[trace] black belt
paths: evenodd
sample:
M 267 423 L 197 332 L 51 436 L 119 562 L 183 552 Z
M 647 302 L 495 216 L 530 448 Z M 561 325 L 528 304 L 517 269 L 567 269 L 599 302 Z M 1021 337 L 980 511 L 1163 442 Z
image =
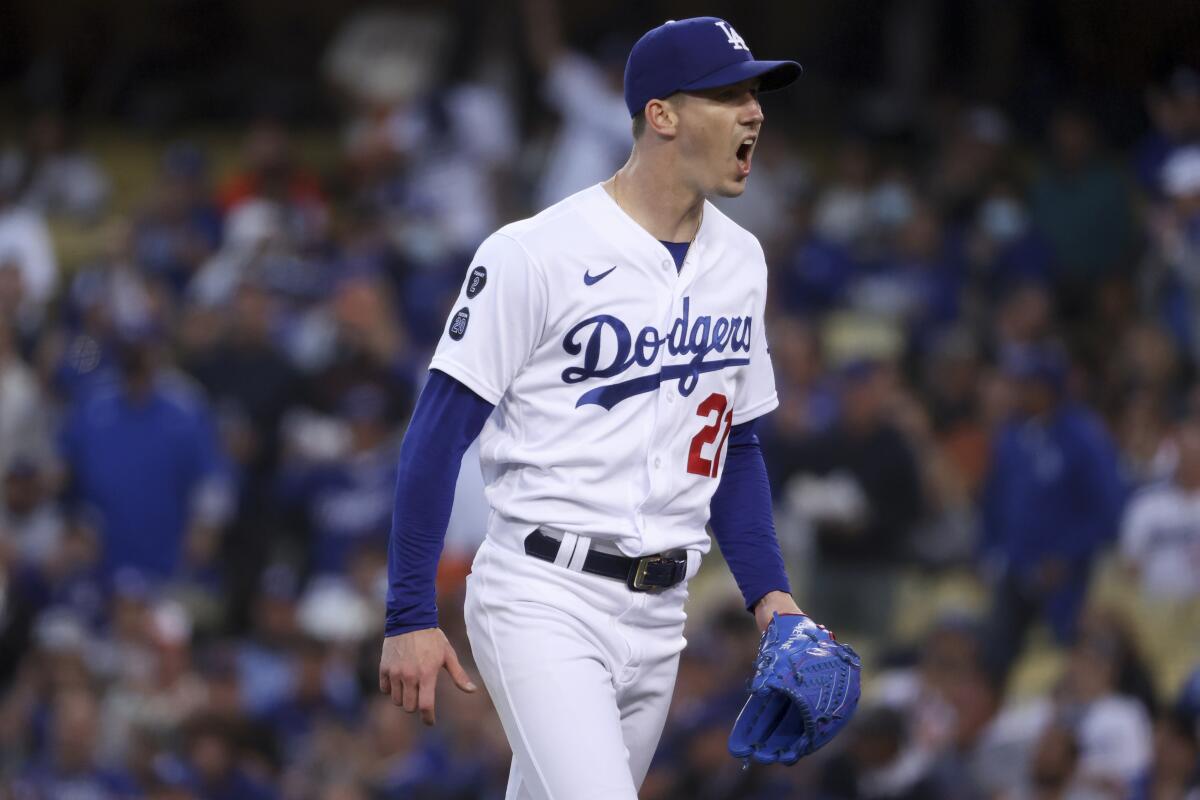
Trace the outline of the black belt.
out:
M 677 550 L 636 558 L 600 552 L 595 549 L 589 549 L 582 566 L 582 571 L 623 581 L 632 591 L 647 592 L 668 588 L 681 582 L 687 577 L 687 550 Z M 538 529 L 525 538 L 524 547 L 526 554 L 550 562 L 555 562 L 562 542 L 547 535 Z

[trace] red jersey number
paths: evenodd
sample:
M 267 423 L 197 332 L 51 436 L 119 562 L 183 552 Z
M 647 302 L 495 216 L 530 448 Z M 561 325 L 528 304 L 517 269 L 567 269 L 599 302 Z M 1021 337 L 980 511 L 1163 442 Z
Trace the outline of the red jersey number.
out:
M 687 469 L 688 473 L 715 478 L 719 471 L 720 456 L 731 428 L 733 413 L 731 409 L 727 411 L 728 399 L 724 394 L 712 393 L 698 406 L 697 415 L 705 418 L 709 422 L 692 439 L 689 451 Z M 703 457 L 702 448 L 717 440 L 719 433 L 720 438 L 711 459 Z

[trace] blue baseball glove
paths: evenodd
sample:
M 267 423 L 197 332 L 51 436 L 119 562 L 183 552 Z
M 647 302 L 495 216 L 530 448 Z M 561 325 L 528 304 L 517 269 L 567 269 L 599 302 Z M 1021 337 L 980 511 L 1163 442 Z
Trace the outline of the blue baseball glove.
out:
M 851 647 L 836 640 L 829 631 L 806 616 L 797 614 L 781 615 L 776 614 L 762 637 L 755 664 L 755 674 L 749 685 L 751 694 L 735 722 L 727 745 L 733 757 L 750 759 L 763 764 L 780 763 L 789 765 L 820 748 L 834 738 L 854 713 L 860 696 L 861 660 Z

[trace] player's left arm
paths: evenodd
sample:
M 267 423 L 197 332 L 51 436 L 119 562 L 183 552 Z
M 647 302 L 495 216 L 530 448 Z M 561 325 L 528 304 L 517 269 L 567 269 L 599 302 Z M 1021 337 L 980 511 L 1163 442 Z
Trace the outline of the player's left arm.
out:
M 765 630 L 774 613 L 800 613 L 793 599 L 774 525 L 770 486 L 765 463 L 753 420 L 736 426 L 732 429 L 720 482 L 710 504 L 710 524 L 719 547 L 733 574 L 748 610 L 754 611 L 760 630 Z
M 713 530 L 763 634 L 750 688 L 751 693 L 731 732 L 728 745 L 732 755 L 765 763 L 793 763 L 833 739 L 852 715 L 859 699 L 861 663 L 851 647 L 835 640 L 830 632 L 803 614 L 787 590 L 787 580 L 772 520 L 770 493 L 765 464 L 751 423 L 742 423 L 738 445 L 726 455 L 726 469 L 712 503 Z
M 728 744 L 731 755 L 764 763 L 793 763 L 833 739 L 851 717 L 859 699 L 861 662 L 855 652 L 802 612 L 788 591 L 782 556 L 772 522 L 772 508 L 766 467 L 751 423 L 742 423 L 738 446 L 727 454 L 725 471 L 712 504 L 713 531 L 763 634 L 748 698 L 731 731 Z
M 801 613 L 792 597 L 774 525 L 770 485 L 760 443 L 755 433 L 756 420 L 779 405 L 773 369 L 765 333 L 765 307 L 766 265 L 759 242 L 751 237 L 749 243 L 757 252 L 759 291 L 756 295 L 752 323 L 756 324 L 750 345 L 749 362 L 735 394 L 732 429 L 719 483 L 710 505 L 710 522 L 714 535 L 742 593 L 747 609 L 753 612 L 760 630 L 765 630 L 774 614 Z
M 804 613 L 797 604 L 794 598 L 790 593 L 774 590 L 763 596 L 754 607 L 754 612 L 756 623 L 760 631 L 764 631 L 776 615 L 803 615 Z

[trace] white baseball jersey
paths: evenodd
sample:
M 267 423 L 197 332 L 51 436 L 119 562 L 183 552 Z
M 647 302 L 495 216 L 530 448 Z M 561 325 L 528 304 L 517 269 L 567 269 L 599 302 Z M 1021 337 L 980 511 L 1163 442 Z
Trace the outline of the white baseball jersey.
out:
M 1143 591 L 1150 597 L 1179 600 L 1200 596 L 1200 494 L 1187 492 L 1173 482 L 1145 489 L 1130 502 L 1123 521 L 1120 548 L 1124 557 L 1138 564 L 1142 572 Z
M 532 217 L 501 228 L 480 246 L 430 366 L 455 378 L 496 407 L 480 435 L 480 458 L 492 513 L 488 536 L 521 539 L 538 525 L 613 543 L 625 555 L 636 556 L 676 548 L 709 549 L 705 527 L 730 428 L 772 410 L 778 404 L 763 325 L 767 272 L 759 241 L 706 201 L 701 225 L 680 272 L 666 248 L 626 214 L 600 185 L 594 185 Z

